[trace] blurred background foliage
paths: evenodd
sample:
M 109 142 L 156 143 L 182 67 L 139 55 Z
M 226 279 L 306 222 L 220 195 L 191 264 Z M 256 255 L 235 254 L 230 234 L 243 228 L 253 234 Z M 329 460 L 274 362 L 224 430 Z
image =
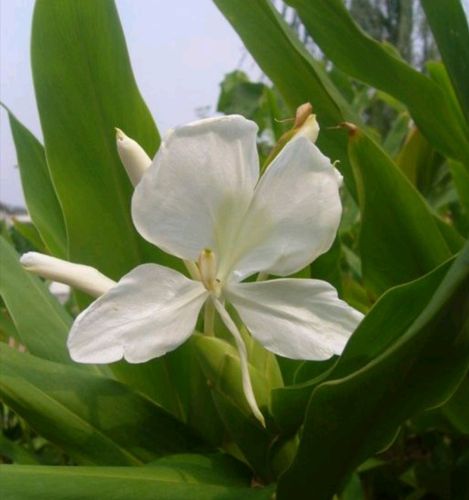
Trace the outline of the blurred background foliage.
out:
M 45 495 L 51 493 L 53 481 L 67 499 L 66 476 L 51 472 L 50 482 L 28 465 L 133 465 L 162 459 L 169 449 L 145 447 L 137 435 L 124 436 L 81 406 L 93 400 L 90 387 L 103 385 L 111 396 L 122 392 L 123 429 L 131 425 L 130 401 L 148 417 L 158 443 L 158 421 L 170 436 L 182 435 L 171 453 L 200 453 L 173 463 L 175 470 L 190 471 L 201 488 L 199 498 L 215 498 L 207 484 L 218 484 L 200 459 L 220 448 L 244 465 L 233 480 L 235 465 L 210 458 L 210 469 L 228 489 L 226 498 L 237 498 L 250 492 L 261 498 L 271 490 L 246 488 L 250 484 L 278 483 L 277 498 L 361 499 L 469 499 L 468 267 L 469 201 L 469 138 L 468 103 L 469 33 L 461 2 L 452 0 L 438 6 L 431 0 L 296 0 L 286 2 L 214 0 L 240 37 L 262 73 L 255 82 L 237 67 L 222 79 L 216 111 L 227 114 L 238 113 L 257 122 L 262 163 L 292 125 L 295 108 L 310 101 L 321 125 L 319 145 L 343 173 L 343 220 L 333 248 L 297 275 L 329 280 L 345 300 L 368 315 L 341 358 L 323 362 L 301 362 L 275 358 L 248 339 L 256 394 L 269 410 L 267 431 L 259 428 L 245 409 L 237 377 L 237 358 L 221 330 L 219 339 L 197 338 L 168 356 L 136 367 L 120 363 L 97 370 L 75 370 L 63 351 L 68 323 L 89 299 L 73 294 L 62 307 L 52 303 L 43 283 L 15 268 L 12 246 L 19 254 L 32 248 L 93 265 L 116 278 L 143 260 L 178 265 L 167 256 L 148 247 L 129 225 L 128 202 L 131 190 L 114 150 L 113 125 L 121 126 L 153 155 L 160 137 L 134 83 L 113 2 L 79 3 L 38 0 L 33 28 L 33 69 L 46 151 L 14 117 L 10 117 L 32 223 L 18 222 L 1 228 L 5 250 L 2 259 L 10 274 L 3 284 L 0 329 L 2 342 L 35 358 L 11 357 L 3 390 L 1 452 L 3 462 L 20 465 L 10 473 L 10 498 L 19 498 L 15 485 L 25 476 Z M 77 61 L 68 62 L 67 44 L 74 40 L 62 32 L 65 25 L 73 33 L 79 20 L 85 27 L 84 40 L 97 36 L 91 20 L 103 29 L 98 44 L 75 58 L 90 62 L 85 76 L 75 74 Z M 49 415 L 43 393 L 87 423 L 57 438 L 53 426 L 66 429 L 67 415 Z M 63 394 L 65 386 L 50 387 L 38 374 L 61 374 L 67 383 L 84 391 L 80 402 Z M 102 433 L 114 444 L 99 454 L 79 436 L 88 436 L 87 424 Z M 13 295 L 24 281 L 22 307 L 42 301 L 35 317 L 23 317 Z M 37 203 L 37 185 L 27 190 L 34 167 L 46 173 L 36 181 L 50 195 L 46 203 Z M 32 403 L 13 387 L 20 379 L 28 381 Z M 80 482 L 79 498 L 97 498 L 93 487 Z M 95 90 L 102 105 L 94 109 L 83 108 Z M 111 47 L 118 55 L 116 68 L 103 62 Z M 129 107 L 114 104 L 124 90 L 131 98 Z M 31 335 L 51 335 L 52 350 Z M 102 485 L 125 487 L 125 478 L 118 486 L 102 471 Z M 110 128 L 88 127 L 97 117 Z M 118 459 L 108 459 L 114 445 L 121 451 Z M 68 91 L 61 95 L 51 95 L 58 84 Z M 76 123 L 88 128 L 77 134 Z M 107 189 L 111 177 L 116 192 Z M 60 19 L 61 31 L 51 28 Z M 147 495 L 143 477 L 141 495 Z M 186 479 L 180 479 L 183 496 Z

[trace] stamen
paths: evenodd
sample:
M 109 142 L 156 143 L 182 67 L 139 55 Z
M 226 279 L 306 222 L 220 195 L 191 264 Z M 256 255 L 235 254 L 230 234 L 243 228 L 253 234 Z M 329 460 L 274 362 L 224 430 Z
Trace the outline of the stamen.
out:
M 257 420 L 261 423 L 264 428 L 266 426 L 264 417 L 259 408 L 256 401 L 249 373 L 247 351 L 242 336 L 233 320 L 231 318 L 226 310 L 219 300 L 215 299 L 213 303 L 223 322 L 235 339 L 240 357 L 240 365 L 241 369 L 243 390 L 248 404 Z
M 217 265 L 215 253 L 210 249 L 204 249 L 200 254 L 198 261 L 198 266 L 200 274 L 200 278 L 205 287 L 210 291 L 215 292 L 216 296 L 219 296 L 220 292 L 221 284 L 216 275 L 217 273 Z

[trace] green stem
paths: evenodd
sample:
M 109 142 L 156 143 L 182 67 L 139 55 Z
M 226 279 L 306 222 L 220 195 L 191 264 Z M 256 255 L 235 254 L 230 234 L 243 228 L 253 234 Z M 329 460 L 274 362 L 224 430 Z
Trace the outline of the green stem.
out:
M 210 297 L 205 303 L 204 310 L 204 333 L 209 336 L 214 336 L 214 331 L 215 309 L 213 301 Z

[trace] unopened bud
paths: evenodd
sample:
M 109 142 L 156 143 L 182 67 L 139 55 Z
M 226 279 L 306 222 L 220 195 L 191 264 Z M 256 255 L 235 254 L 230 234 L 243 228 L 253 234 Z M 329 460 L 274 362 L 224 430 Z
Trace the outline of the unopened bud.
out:
M 310 103 L 306 102 L 298 107 L 296 113 L 294 124 L 292 128 L 283 134 L 273 148 L 262 167 L 262 172 L 264 172 L 288 142 L 298 137 L 305 137 L 315 144 L 320 130 L 319 125 L 316 119 L 316 115 L 312 113 L 313 108 Z
M 152 161 L 151 159 L 140 145 L 134 140 L 129 137 L 120 129 L 116 128 L 116 140 L 118 153 L 121 160 L 134 187 L 138 184 L 147 168 L 151 165 Z
M 312 105 L 308 102 L 306 102 L 298 107 L 296 111 L 294 126 L 295 129 L 300 127 L 304 124 L 306 120 L 312 113 L 313 109 Z
M 312 113 L 312 107 L 310 103 L 304 103 L 303 105 L 299 106 L 296 113 L 296 117 L 294 127 L 295 133 L 294 137 L 302 136 L 308 138 L 311 142 L 315 143 L 317 139 L 320 130 L 319 125 L 316 119 L 316 115 Z
M 98 297 L 104 294 L 117 283 L 115 282 L 92 267 L 73 263 L 43 254 L 35 252 L 29 252 L 22 255 L 20 262 L 26 270 L 47 279 L 63 283 L 80 290 L 94 297 Z

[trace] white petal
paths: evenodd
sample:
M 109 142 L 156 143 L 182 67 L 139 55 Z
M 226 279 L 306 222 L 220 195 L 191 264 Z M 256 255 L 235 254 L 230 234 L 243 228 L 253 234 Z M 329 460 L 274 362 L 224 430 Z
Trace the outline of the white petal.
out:
M 347 341 L 361 320 L 363 315 L 338 298 L 336 290 L 326 282 L 318 280 L 286 279 L 269 280 L 271 281 L 232 284 L 227 291 L 227 299 L 232 303 L 252 335 L 269 350 L 284 357 L 295 359 L 322 360 L 341 353 Z
M 105 293 L 117 283 L 107 277 L 94 268 L 89 266 L 73 263 L 47 255 L 35 252 L 27 252 L 20 257 L 20 262 L 25 269 L 44 278 L 66 284 L 74 288 L 82 291 L 94 297 L 99 297 Z
M 338 172 L 314 144 L 304 137 L 297 137 L 289 142 L 268 168 L 256 188 L 254 198 L 241 229 L 235 253 L 229 263 L 236 279 L 240 280 L 256 272 L 262 271 L 281 276 L 286 276 L 299 270 L 329 249 L 333 242 L 339 225 L 342 210 L 339 189 L 342 178 Z
M 190 280 L 174 270 L 154 264 L 145 264 L 136 268 L 122 278 L 116 286 L 92 304 L 78 316 L 72 328 L 68 341 L 68 346 L 72 359 L 79 362 L 90 363 L 110 363 L 123 358 L 132 363 L 144 362 L 173 350 L 185 341 L 193 332 L 199 312 L 208 294 L 201 283 Z
M 134 223 L 142 236 L 167 252 L 187 260 L 196 260 L 203 248 L 211 248 L 219 257 L 231 242 L 250 202 L 259 173 L 256 143 L 256 124 L 239 116 L 235 115 L 202 120 L 174 130 L 166 137 L 151 166 L 135 190 L 132 202 L 132 212 Z

